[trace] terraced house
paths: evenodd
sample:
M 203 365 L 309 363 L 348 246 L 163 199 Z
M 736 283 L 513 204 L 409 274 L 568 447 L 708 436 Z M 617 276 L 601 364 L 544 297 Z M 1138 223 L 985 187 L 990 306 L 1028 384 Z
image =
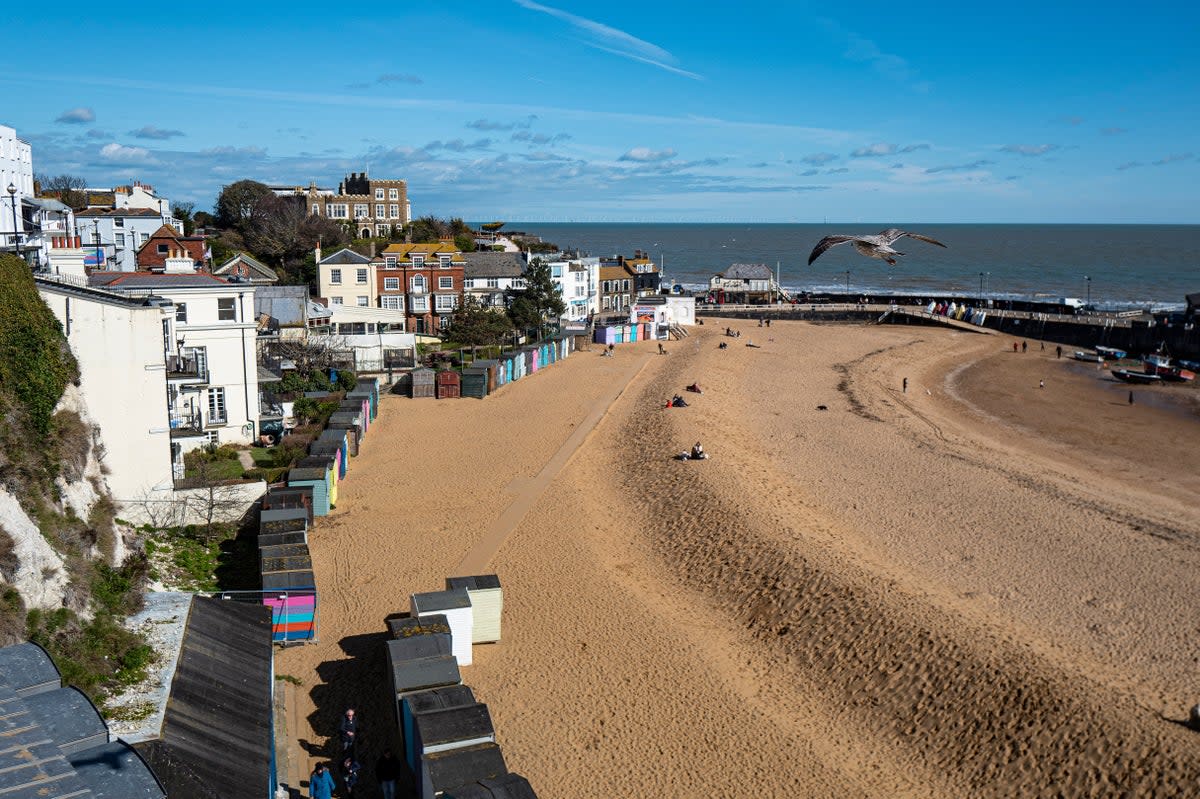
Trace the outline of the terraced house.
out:
M 405 311 L 407 332 L 420 334 L 437 334 L 448 327 L 455 310 L 462 302 L 466 261 L 462 252 L 449 242 L 418 244 L 392 244 L 371 260 L 375 273 L 380 307 Z

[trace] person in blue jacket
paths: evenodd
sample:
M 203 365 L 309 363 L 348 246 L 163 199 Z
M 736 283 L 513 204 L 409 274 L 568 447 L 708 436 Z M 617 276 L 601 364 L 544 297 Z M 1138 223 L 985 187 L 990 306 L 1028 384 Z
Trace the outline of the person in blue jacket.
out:
M 332 775 L 323 763 L 318 763 L 314 771 L 310 776 L 309 790 L 311 799 L 332 799 L 335 786 L 335 781 Z

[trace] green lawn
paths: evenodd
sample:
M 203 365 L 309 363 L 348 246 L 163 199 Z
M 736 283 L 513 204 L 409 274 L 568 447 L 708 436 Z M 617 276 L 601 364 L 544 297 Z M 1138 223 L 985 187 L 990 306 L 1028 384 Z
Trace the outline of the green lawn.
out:
M 221 460 L 209 462 L 206 466 L 208 479 L 216 480 L 232 480 L 241 479 L 244 469 L 239 459 Z M 185 474 L 185 479 L 200 476 L 195 470 L 189 469 Z

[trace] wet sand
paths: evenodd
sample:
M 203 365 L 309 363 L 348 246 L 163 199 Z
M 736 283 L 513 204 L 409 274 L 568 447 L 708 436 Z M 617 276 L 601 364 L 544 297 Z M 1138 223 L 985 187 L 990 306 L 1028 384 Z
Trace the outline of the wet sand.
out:
M 542 797 L 607 797 L 616 795 L 915 796 L 1102 794 L 1186 795 L 1200 776 L 1200 736 L 1175 724 L 1199 698 L 1196 600 L 1200 577 L 1200 427 L 1191 393 L 1164 400 L 1141 388 L 1131 408 L 1122 390 L 1040 348 L 1013 355 L 1010 339 L 926 328 L 740 322 L 742 339 L 724 339 L 711 322 L 658 357 L 654 343 L 618 347 L 615 359 L 582 352 L 483 401 L 417 401 L 388 397 L 340 491 L 340 508 L 316 525 L 311 544 L 321 593 L 321 643 L 281 652 L 275 668 L 305 682 L 290 692 L 292 739 L 323 745 L 348 704 L 364 713 L 369 765 L 386 735 L 388 706 L 382 650 L 384 615 L 406 610 L 410 592 L 434 590 L 459 569 L 497 571 L 505 589 L 504 641 L 477 648 L 463 678 L 489 706 L 510 769 L 528 776 Z M 706 389 L 688 408 L 664 410 L 663 401 L 695 380 Z M 699 438 L 714 458 L 685 464 L 669 458 Z M 293 782 L 307 775 L 317 756 L 293 745 Z

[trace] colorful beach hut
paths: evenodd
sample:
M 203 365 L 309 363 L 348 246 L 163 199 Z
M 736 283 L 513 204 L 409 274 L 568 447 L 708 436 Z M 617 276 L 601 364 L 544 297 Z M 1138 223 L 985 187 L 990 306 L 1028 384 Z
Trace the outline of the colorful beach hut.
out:
M 499 385 L 497 380 L 498 360 L 477 360 L 472 364 L 473 368 L 484 369 L 487 375 L 487 393 L 491 394 L 495 392 Z
M 488 378 L 486 369 L 474 368 L 463 369 L 461 380 L 461 397 L 467 397 L 481 399 L 487 396 L 487 390 Z
M 263 588 L 262 603 L 272 609 L 272 640 L 278 642 L 309 640 L 315 637 L 317 600 L 315 581 L 307 544 L 284 544 L 260 548 L 260 567 Z
M 312 500 L 312 490 L 285 486 L 276 486 L 268 489 L 261 502 L 261 510 L 270 510 L 301 507 L 307 511 L 308 520 L 311 525 L 313 519 Z
M 379 386 L 380 382 L 378 378 L 372 377 L 359 377 L 356 382 L 355 393 L 362 392 L 366 393 L 369 398 L 370 404 L 370 419 L 374 419 L 378 416 L 380 391 Z
M 314 516 L 327 516 L 334 501 L 331 495 L 334 484 L 329 458 L 320 458 L 306 457 L 288 472 L 288 487 L 308 488 L 312 493 L 312 504 Z
M 411 396 L 413 399 L 420 398 L 435 398 L 435 374 L 432 369 L 424 368 L 418 368 L 411 371 Z
M 309 445 L 308 452 L 310 456 L 329 458 L 333 463 L 334 483 L 335 485 L 345 478 L 346 469 L 345 454 L 341 445 L 336 441 L 318 439 Z
M 359 455 L 361 429 L 356 423 L 343 419 L 339 420 L 335 420 L 331 417 L 327 425 L 327 429 L 332 430 L 339 430 L 345 433 L 349 453 L 352 457 Z
M 348 465 L 350 450 L 349 434 L 346 429 L 327 427 L 317 439 L 318 443 L 333 444 L 338 447 L 339 465 L 339 479 L 344 478 Z
M 436 376 L 436 393 L 438 399 L 457 398 L 461 397 L 461 377 L 459 373 L 453 370 L 447 369 L 438 372 Z

